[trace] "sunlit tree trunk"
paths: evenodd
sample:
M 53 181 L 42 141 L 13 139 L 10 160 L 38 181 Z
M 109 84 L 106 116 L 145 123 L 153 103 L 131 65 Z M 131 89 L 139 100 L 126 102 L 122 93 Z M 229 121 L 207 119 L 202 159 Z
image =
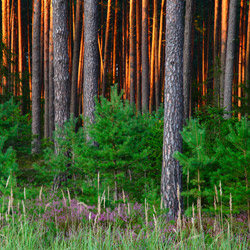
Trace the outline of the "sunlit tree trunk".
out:
M 163 47 L 164 42 L 163 42 L 162 38 L 164 33 L 164 28 L 163 28 L 165 21 L 164 23 L 165 3 L 167 1 L 163 0 L 162 0 L 161 5 L 160 23 L 159 33 L 158 48 L 158 73 L 160 84 L 159 85 L 160 91 L 160 102 L 163 102 L 163 92 L 162 94 L 164 87 L 164 67 L 162 66 L 162 62 L 164 62 L 164 57 L 165 55 Z
M 44 114 L 44 137 L 47 138 L 48 138 L 50 133 L 49 128 L 49 20 L 50 4 L 50 0 L 44 0 L 44 95 L 45 99 Z
M 41 14 L 40 19 L 41 17 L 40 23 L 41 21 L 40 30 L 41 30 L 40 37 L 40 69 L 41 87 L 41 91 L 42 99 L 44 99 L 44 66 L 44 0 L 40 0 L 41 2 Z
M 76 7 L 76 12 L 75 29 L 74 33 L 75 33 L 74 45 L 73 52 L 73 61 L 72 72 L 71 91 L 71 96 L 70 111 L 73 116 L 76 117 L 78 112 L 78 106 L 77 108 L 78 98 L 77 94 L 78 76 L 79 63 L 80 43 L 81 38 L 80 29 L 80 21 L 81 5 L 81 1 L 79 0 L 77 0 Z
M 3 43 L 7 48 L 8 44 L 8 39 L 7 22 L 7 11 L 6 7 L 7 3 L 7 0 L 2 0 L 2 41 Z M 0 94 L 3 94 L 5 90 L 7 82 L 7 80 L 6 75 L 3 75 L 2 78 L 2 86 L 0 84 L 0 87 L 2 87 L 1 92 Z M 3 67 L 7 67 L 7 56 L 6 52 L 8 51 L 3 50 L 2 53 L 2 61 Z
M 32 29 L 32 134 L 33 138 L 32 145 L 32 152 L 35 153 L 39 153 L 40 149 L 41 126 L 41 121 L 40 117 L 41 111 L 41 93 L 40 70 L 40 26 L 41 4 L 41 0 L 34 0 L 33 22 Z
M 54 67 L 53 63 L 54 59 L 53 52 L 53 17 L 52 0 L 50 3 L 50 21 L 49 26 L 50 24 L 49 37 L 49 136 L 51 140 L 53 137 L 53 133 L 55 129 L 55 121 L 54 102 Z
M 27 41 L 28 45 L 28 69 L 29 77 L 28 75 L 29 83 L 29 97 L 31 101 L 32 97 L 32 85 L 31 68 L 31 54 L 30 37 L 30 18 L 29 11 L 27 11 L 27 33 L 28 39 L 27 37 L 28 43 Z M 27 7 L 29 7 L 29 1 L 27 1 Z
M 184 118 L 185 120 L 189 118 L 189 103 L 191 92 L 190 94 L 190 89 L 192 78 L 191 72 L 192 68 L 192 58 L 191 54 L 192 42 L 192 33 L 193 15 L 194 5 L 193 0 L 187 0 L 186 3 L 185 24 L 184 40 L 184 44 L 183 71 L 183 83 L 184 103 Z
M 22 41 L 22 30 L 21 13 L 21 0 L 18 0 L 18 66 L 19 78 L 21 82 L 19 83 L 18 94 L 18 95 L 22 95 L 22 83 L 23 65 L 23 58 Z
M 154 99 L 154 90 L 155 80 L 154 76 L 155 74 L 154 70 L 155 66 L 155 54 L 156 50 L 155 47 L 157 40 L 157 0 L 154 0 L 153 3 L 153 29 L 152 34 L 153 32 L 152 38 L 151 55 L 150 70 L 150 87 L 149 106 L 149 112 L 151 112 L 153 111 Z
M 131 104 L 135 103 L 135 78 L 136 74 L 135 69 L 136 56 L 135 51 L 135 42 L 134 35 L 135 17 L 135 7 L 134 0 L 130 0 L 130 34 L 129 41 L 130 47 L 129 45 L 130 55 L 130 102 Z
M 221 28 L 221 65 L 220 84 L 220 107 L 223 107 L 224 85 L 225 73 L 226 49 L 227 43 L 227 35 L 228 17 L 228 1 L 230 0 L 222 0 L 222 9 Z
M 225 76 L 224 97 L 224 105 L 225 111 L 229 112 L 233 111 L 232 110 L 232 89 L 234 73 L 234 68 L 233 70 L 234 65 L 235 49 L 236 29 L 237 0 L 230 0 L 229 17 L 228 27 L 227 48 L 226 57 L 225 72 Z M 231 118 L 232 114 L 230 113 L 229 114 L 225 114 L 225 118 Z
M 16 46 L 14 46 L 16 40 L 15 37 L 15 14 L 14 5 L 14 1 L 12 1 L 11 14 L 11 43 L 10 47 L 11 51 L 11 61 L 14 62 L 15 56 L 14 57 L 15 52 L 15 50 L 14 52 Z M 15 94 L 15 84 L 14 69 L 15 71 L 14 63 L 12 63 L 11 66 L 11 71 L 10 69 L 11 75 L 11 80 L 10 78 L 11 84 L 11 90 L 14 96 Z
M 142 113 L 150 111 L 149 110 L 149 83 L 150 85 L 149 78 L 149 63 L 148 44 L 148 4 L 149 4 L 148 0 L 142 0 Z
M 183 18 L 184 0 L 167 0 L 166 7 L 166 47 L 165 70 L 165 89 L 164 126 L 163 149 L 163 162 L 162 169 L 161 190 L 163 198 L 164 206 L 169 209 L 168 216 L 171 220 L 178 216 L 179 204 L 177 192 L 178 186 L 181 191 L 181 169 L 178 161 L 173 158 L 173 152 L 182 150 L 182 141 L 180 131 L 182 130 L 183 114 L 183 51 L 184 25 Z
M 243 0 L 241 0 L 240 9 L 240 15 L 239 32 L 239 55 L 238 72 L 238 108 L 241 108 L 241 104 L 242 104 L 241 100 L 242 96 L 242 85 L 243 81 L 242 72 L 243 62 L 244 64 L 243 55 L 243 36 L 244 38 L 243 32 L 243 28 L 244 10 L 244 5 L 245 1 Z M 238 119 L 241 119 L 241 114 L 239 111 L 238 115 Z
M 219 47 L 218 45 L 219 41 L 219 0 L 215 0 L 214 13 L 214 32 L 213 37 L 214 35 L 213 48 L 213 56 L 214 74 L 214 102 L 216 107 L 220 106 L 219 105 L 219 98 L 220 94 L 219 93 L 220 88 L 219 73 L 218 75 L 219 69 L 219 57 L 218 59 Z
M 99 66 L 98 37 L 98 28 L 97 24 L 98 12 L 98 0 L 84 0 L 84 11 L 85 17 L 84 26 L 84 91 L 83 89 L 84 97 L 84 117 L 90 124 L 94 122 L 95 98 L 98 93 L 98 82 Z M 89 135 L 87 135 L 87 139 L 89 139 Z
M 246 86 L 246 97 L 247 103 L 250 107 L 250 100 L 249 96 L 250 86 L 250 6 L 249 4 L 248 14 L 248 18 L 247 35 L 247 39 L 246 56 L 246 72 L 245 76 Z
M 111 0 L 108 0 L 107 12 L 106 27 L 105 36 L 104 53 L 104 65 L 103 74 L 102 91 L 102 95 L 105 96 L 106 89 L 107 75 L 108 56 L 108 48 L 109 34 L 110 24 L 111 6 Z
M 117 64 L 116 66 L 117 50 L 117 31 L 118 25 L 117 21 L 118 17 L 118 0 L 115 0 L 115 8 L 114 25 L 114 36 L 113 40 L 114 38 L 113 45 L 113 61 L 112 65 L 113 67 L 112 72 L 113 70 L 113 74 L 112 81 L 114 85 L 116 81 L 116 68 Z
M 141 1 L 136 1 L 136 60 L 137 64 L 136 68 L 137 72 L 136 77 L 137 84 L 136 90 L 137 88 L 137 109 L 139 113 L 141 110 Z

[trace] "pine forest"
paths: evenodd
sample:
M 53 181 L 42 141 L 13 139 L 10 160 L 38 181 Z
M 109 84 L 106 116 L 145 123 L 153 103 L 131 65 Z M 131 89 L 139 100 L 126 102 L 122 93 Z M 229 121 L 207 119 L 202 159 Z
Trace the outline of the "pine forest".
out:
M 250 2 L 246 0 L 1 0 L 0 31 L 0 249 L 6 250 L 21 249 L 29 250 L 40 249 L 108 249 L 130 250 L 135 249 L 161 250 L 166 249 L 250 249 Z

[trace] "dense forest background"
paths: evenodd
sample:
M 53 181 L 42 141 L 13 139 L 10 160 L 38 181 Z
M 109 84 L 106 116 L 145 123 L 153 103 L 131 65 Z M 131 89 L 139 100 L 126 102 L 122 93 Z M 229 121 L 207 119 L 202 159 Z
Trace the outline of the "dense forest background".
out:
M 198 245 L 206 249 L 247 249 L 249 245 L 250 219 L 250 123 L 249 119 L 250 99 L 250 5 L 248 0 L 151 0 L 1 0 L 0 61 L 0 232 L 7 238 L 13 237 L 13 242 L 3 241 L 2 249 L 14 249 L 19 240 L 16 230 L 24 233 L 19 236 L 24 239 L 27 231 L 33 232 L 26 250 L 43 243 L 48 248 L 55 245 L 58 239 L 69 239 L 61 249 L 69 243 L 70 249 L 81 249 L 82 241 L 87 242 L 84 249 L 103 249 L 113 249 L 121 243 L 125 250 L 143 246 L 147 249 L 196 249 Z

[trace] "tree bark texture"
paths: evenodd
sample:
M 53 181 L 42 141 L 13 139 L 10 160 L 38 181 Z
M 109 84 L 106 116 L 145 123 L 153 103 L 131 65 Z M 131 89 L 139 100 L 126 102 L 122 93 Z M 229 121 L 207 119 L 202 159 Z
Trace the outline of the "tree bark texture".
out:
M 137 108 L 138 112 L 141 112 L 141 3 L 140 1 L 136 1 L 136 57 L 137 65 L 136 69 L 137 71 L 136 76 L 137 88 L 136 86 L 137 92 Z
M 109 32 L 110 26 L 111 8 L 111 0 L 108 0 L 107 12 L 106 27 L 105 36 L 104 53 L 104 67 L 103 76 L 102 91 L 102 95 L 105 96 L 107 84 L 107 78 L 108 54 L 108 50 Z
M 149 110 L 149 61 L 148 42 L 148 7 L 149 3 L 148 0 L 142 0 L 142 112 L 148 112 Z
M 182 150 L 182 141 L 180 131 L 182 130 L 183 116 L 183 45 L 184 35 L 183 14 L 184 4 L 183 0 L 167 0 L 166 7 L 166 47 L 165 54 L 166 52 L 165 65 L 165 90 L 164 97 L 165 101 L 164 114 L 164 126 L 163 149 L 163 161 L 162 170 L 161 189 L 163 197 L 164 206 L 169 209 L 168 216 L 171 219 L 177 216 L 179 203 L 177 193 L 178 184 L 181 191 L 181 169 L 179 163 L 173 157 L 173 152 Z
M 214 103 L 217 108 L 219 105 L 219 96 L 220 96 L 219 92 L 220 88 L 219 69 L 219 58 L 218 60 L 219 52 L 218 46 L 219 38 L 219 0 L 215 0 L 214 15 L 214 37 L 213 48 L 213 52 L 214 76 Z
M 69 118 L 70 113 L 69 106 L 70 83 L 69 74 L 69 68 L 68 45 L 67 17 L 67 0 L 52 0 L 53 12 L 53 39 L 54 45 L 53 43 L 54 53 L 54 78 L 55 108 L 55 125 L 62 128 L 64 124 Z
M 79 63 L 80 43 L 81 38 L 80 29 L 80 19 L 81 5 L 81 1 L 79 0 L 77 0 L 76 7 L 76 11 L 75 30 L 75 35 L 73 53 L 73 60 L 72 75 L 71 96 L 70 111 L 76 118 L 78 110 L 77 104 L 78 102 L 77 100 L 78 98 L 77 93 L 78 75 Z
M 44 112 L 44 137 L 47 138 L 49 137 L 49 19 L 50 1 L 48 0 L 44 0 L 44 97 L 45 101 Z
M 237 0 L 230 0 L 229 15 L 228 29 L 227 46 L 226 56 L 225 71 L 225 76 L 224 97 L 224 105 L 225 111 L 230 112 L 232 111 L 232 90 L 234 74 L 234 67 L 235 49 L 236 29 L 236 25 L 237 19 L 236 21 L 237 11 Z M 231 113 L 227 114 L 225 114 L 225 118 L 229 118 L 233 117 Z
M 192 69 L 192 58 L 191 54 L 192 44 L 192 28 L 193 18 L 194 4 L 193 0 L 187 0 L 186 3 L 185 23 L 184 40 L 183 62 L 183 83 L 184 103 L 184 118 L 185 120 L 189 118 L 189 102 L 191 93 L 190 92 L 190 88 L 192 80 L 192 73 L 191 75 Z
M 221 65 L 220 84 L 220 107 L 222 107 L 223 106 L 224 90 L 225 69 L 226 53 L 227 39 L 227 35 L 228 17 L 228 1 L 230 0 L 222 0 L 222 11 L 221 30 Z
M 247 103 L 250 107 L 249 89 L 250 85 L 250 4 L 249 6 L 248 13 L 248 17 L 247 34 L 247 39 L 246 56 L 246 72 L 245 76 L 246 90 L 245 95 L 247 102 Z
M 41 8 L 41 4 L 40 0 L 35 0 L 34 3 L 33 24 L 32 27 L 32 38 L 33 36 L 32 43 L 32 134 L 33 138 L 32 143 L 32 152 L 35 153 L 39 153 L 40 149 L 40 145 L 41 129 L 40 125 L 41 123 L 40 114 L 41 116 L 41 93 L 40 70 L 40 24 Z
M 136 56 L 135 51 L 135 39 L 134 35 L 135 17 L 134 19 L 135 7 L 134 0 L 130 0 L 130 36 L 129 40 L 130 48 L 130 103 L 133 104 L 135 103 L 135 78 L 136 74 L 135 69 Z
M 95 96 L 96 97 L 98 93 L 98 86 L 99 64 L 98 39 L 98 28 L 97 24 L 98 12 L 98 0 L 84 0 L 84 12 L 85 16 L 84 27 L 84 92 L 84 115 L 85 119 L 87 119 L 90 124 L 94 122 Z
M 52 2 L 51 0 L 50 7 L 50 22 L 49 41 L 49 135 L 51 140 L 53 137 L 53 133 L 55 129 L 55 123 L 54 104 L 54 75 L 53 54 L 53 17 Z

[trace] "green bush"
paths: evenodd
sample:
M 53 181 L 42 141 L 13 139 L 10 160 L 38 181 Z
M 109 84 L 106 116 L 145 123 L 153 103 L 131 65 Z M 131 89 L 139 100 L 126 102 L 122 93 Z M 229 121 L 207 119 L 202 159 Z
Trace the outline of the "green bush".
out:
M 111 101 L 102 97 L 99 104 L 96 100 L 95 119 L 95 123 L 90 125 L 87 120 L 85 123 L 87 131 L 91 139 L 86 142 L 85 133 L 81 127 L 75 134 L 75 127 L 77 120 L 71 119 L 60 132 L 61 136 L 58 140 L 59 154 L 55 155 L 53 149 L 47 149 L 45 153 L 45 163 L 43 167 L 39 166 L 36 169 L 42 173 L 41 177 L 49 184 L 53 183 L 54 176 L 67 172 L 68 178 L 64 186 L 73 187 L 81 187 L 82 192 L 94 202 L 97 198 L 97 184 L 98 172 L 100 177 L 99 192 L 107 191 L 108 187 L 111 192 L 115 190 L 115 185 L 117 185 L 118 198 L 121 198 L 123 190 L 132 199 L 143 201 L 146 194 L 151 196 L 151 200 L 155 202 L 156 197 L 155 193 L 160 193 L 159 187 L 161 171 L 161 163 L 163 127 L 162 109 L 158 114 L 146 115 L 136 114 L 135 108 L 126 101 L 124 103 L 121 99 L 122 94 L 119 95 L 116 88 L 113 88 L 111 94 Z
M 238 213 L 249 209 L 249 198 L 250 200 L 249 184 L 250 166 L 249 168 L 250 154 L 250 122 L 244 118 L 239 122 L 234 119 L 226 120 L 223 119 L 223 113 L 218 115 L 218 110 L 214 110 L 210 109 L 207 114 L 199 119 L 191 119 L 181 133 L 185 147 L 184 153 L 176 152 L 174 156 L 180 162 L 183 167 L 184 180 L 185 186 L 183 195 L 188 197 L 189 205 L 196 201 L 198 197 L 201 197 L 204 210 L 214 211 L 214 201 L 221 200 L 220 204 L 223 208 L 223 212 L 229 213 L 230 205 L 230 193 L 233 198 L 233 212 Z M 218 191 L 221 186 L 221 192 Z

